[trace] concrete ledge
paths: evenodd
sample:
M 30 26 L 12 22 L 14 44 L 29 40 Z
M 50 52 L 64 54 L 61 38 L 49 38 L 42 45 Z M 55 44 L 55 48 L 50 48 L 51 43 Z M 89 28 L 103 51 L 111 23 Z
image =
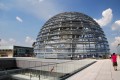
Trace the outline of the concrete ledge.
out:
M 84 66 L 79 69 L 78 69 L 71 73 L 69 73 L 65 75 L 60 77 L 60 80 L 64 80 L 77 73 L 88 67 L 96 62 L 96 61 L 93 62 L 88 64 Z

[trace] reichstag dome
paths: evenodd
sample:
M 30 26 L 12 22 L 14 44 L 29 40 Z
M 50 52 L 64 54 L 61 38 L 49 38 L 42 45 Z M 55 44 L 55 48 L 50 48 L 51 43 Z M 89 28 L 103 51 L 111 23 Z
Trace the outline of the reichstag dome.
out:
M 34 52 L 36 55 L 36 57 L 45 58 L 68 58 L 71 56 L 75 57 L 78 56 L 90 57 L 94 55 L 95 56 L 104 56 L 109 54 L 109 47 L 108 42 L 103 30 L 102 29 L 95 20 L 87 15 L 83 14 L 84 13 L 74 12 L 65 12 L 56 15 L 49 19 L 42 27 L 37 37 L 34 47 Z

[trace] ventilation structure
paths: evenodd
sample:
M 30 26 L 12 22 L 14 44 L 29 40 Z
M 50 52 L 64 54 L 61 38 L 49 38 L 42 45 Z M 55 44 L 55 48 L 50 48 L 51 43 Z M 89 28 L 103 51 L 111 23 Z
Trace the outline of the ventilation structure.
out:
M 107 39 L 101 27 L 90 17 L 84 14 L 77 12 L 65 12 L 54 16 L 45 23 L 41 29 L 37 37 L 34 47 L 34 53 L 35 53 L 37 57 L 46 58 L 68 58 L 71 54 L 72 56 L 83 55 L 99 55 L 103 56 L 104 55 L 108 55 L 109 53 L 109 47 Z

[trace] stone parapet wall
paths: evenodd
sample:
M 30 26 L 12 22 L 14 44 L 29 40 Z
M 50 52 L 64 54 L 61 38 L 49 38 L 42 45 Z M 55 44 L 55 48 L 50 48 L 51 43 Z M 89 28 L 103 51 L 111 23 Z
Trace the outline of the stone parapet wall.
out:
M 16 63 L 16 62 L 15 58 L 0 58 L 0 70 L 4 71 L 3 70 L 13 69 L 17 68 Z

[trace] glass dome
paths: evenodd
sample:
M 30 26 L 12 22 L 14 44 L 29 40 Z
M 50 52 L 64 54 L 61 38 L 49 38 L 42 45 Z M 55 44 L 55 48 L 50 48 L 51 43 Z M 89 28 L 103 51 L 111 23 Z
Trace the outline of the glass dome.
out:
M 54 16 L 47 21 L 43 26 L 38 34 L 34 47 L 34 53 L 35 53 L 37 57 L 48 58 L 67 58 L 72 55 L 72 56 L 83 55 L 89 56 L 94 55 L 98 56 L 103 55 L 101 56 L 109 54 L 109 47 L 107 39 L 101 27 L 90 17 L 89 16 L 82 13 L 76 12 L 65 12 Z

